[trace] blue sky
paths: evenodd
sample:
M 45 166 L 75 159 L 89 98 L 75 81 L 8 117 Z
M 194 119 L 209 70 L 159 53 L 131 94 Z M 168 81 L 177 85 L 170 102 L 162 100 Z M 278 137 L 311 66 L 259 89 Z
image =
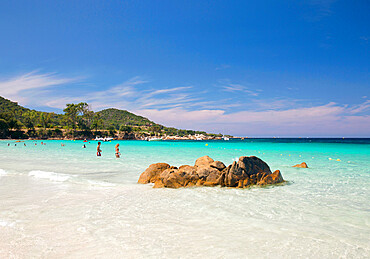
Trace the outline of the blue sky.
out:
M 0 94 L 27 107 L 48 111 L 61 112 L 66 103 L 88 101 L 95 111 L 110 107 L 126 109 L 168 126 L 226 133 L 242 136 L 370 136 L 370 79 L 369 75 L 370 5 L 368 1 L 346 1 L 324 0 L 289 1 L 151 1 L 0 1 Z

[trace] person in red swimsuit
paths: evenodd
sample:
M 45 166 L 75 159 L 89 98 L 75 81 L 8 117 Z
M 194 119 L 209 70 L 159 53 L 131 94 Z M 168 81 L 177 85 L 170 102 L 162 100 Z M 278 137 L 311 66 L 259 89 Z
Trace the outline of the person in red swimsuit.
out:
M 121 153 L 119 151 L 119 146 L 118 142 L 115 146 L 115 149 L 116 153 L 115 154 L 116 158 L 120 158 Z
M 101 142 L 98 142 L 97 151 L 97 156 L 101 156 L 101 154 L 102 150 L 100 148 Z

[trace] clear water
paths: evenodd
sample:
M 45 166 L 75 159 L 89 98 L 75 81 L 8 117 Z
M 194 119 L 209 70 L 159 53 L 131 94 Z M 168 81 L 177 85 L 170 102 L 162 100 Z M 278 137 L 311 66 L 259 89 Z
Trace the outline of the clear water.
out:
M 285 139 L 249 139 L 242 141 L 175 141 L 171 142 L 119 141 L 122 158 L 116 160 L 114 152 L 115 141 L 102 143 L 103 157 L 96 158 L 96 142 L 87 143 L 87 149 L 82 149 L 83 141 L 44 141 L 47 145 L 40 145 L 41 141 L 25 141 L 26 145 L 12 141 L 0 141 L 0 258 L 191 258 L 195 257 L 218 258 L 370 258 L 370 139 L 345 140 Z M 268 163 L 272 170 L 280 169 L 288 184 L 267 188 L 233 189 L 212 187 L 173 189 L 153 189 L 151 185 L 136 185 L 139 176 L 151 163 L 166 162 L 172 165 L 194 164 L 195 159 L 205 154 L 228 165 L 242 155 L 256 155 Z M 291 166 L 305 161 L 310 169 L 291 168 Z

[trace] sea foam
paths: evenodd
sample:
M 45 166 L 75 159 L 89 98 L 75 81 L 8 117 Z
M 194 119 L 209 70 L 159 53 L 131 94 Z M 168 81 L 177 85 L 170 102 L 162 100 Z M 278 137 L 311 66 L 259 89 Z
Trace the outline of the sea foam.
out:
M 0 177 L 3 176 L 7 175 L 7 172 L 5 170 L 1 169 L 0 170 Z
M 15 226 L 15 222 L 10 222 L 0 219 L 0 226 L 3 227 L 13 227 Z
M 109 187 L 113 187 L 117 185 L 115 184 L 106 182 L 98 181 L 88 180 L 88 183 L 93 186 Z
M 66 181 L 71 178 L 71 176 L 64 174 L 54 173 L 56 172 L 50 172 L 38 170 L 32 170 L 34 171 L 30 171 L 28 175 L 36 178 L 47 179 L 53 181 L 62 182 Z

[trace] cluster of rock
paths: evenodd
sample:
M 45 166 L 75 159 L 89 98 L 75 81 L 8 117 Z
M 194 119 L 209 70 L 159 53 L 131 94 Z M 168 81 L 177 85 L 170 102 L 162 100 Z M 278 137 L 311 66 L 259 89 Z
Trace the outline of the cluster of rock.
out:
M 263 161 L 257 157 L 253 156 L 248 157 L 244 156 L 240 157 L 239 160 L 226 167 L 222 162 L 214 160 L 208 156 L 205 156 L 197 159 L 194 166 L 186 165 L 181 166 L 178 168 L 165 163 L 158 163 L 150 165 L 141 175 L 138 181 L 140 184 L 154 183 L 154 188 L 159 188 L 164 187 L 173 188 L 197 186 L 215 186 L 244 188 L 253 185 L 261 185 L 276 184 L 284 181 L 279 169 L 272 173 L 268 165 Z

